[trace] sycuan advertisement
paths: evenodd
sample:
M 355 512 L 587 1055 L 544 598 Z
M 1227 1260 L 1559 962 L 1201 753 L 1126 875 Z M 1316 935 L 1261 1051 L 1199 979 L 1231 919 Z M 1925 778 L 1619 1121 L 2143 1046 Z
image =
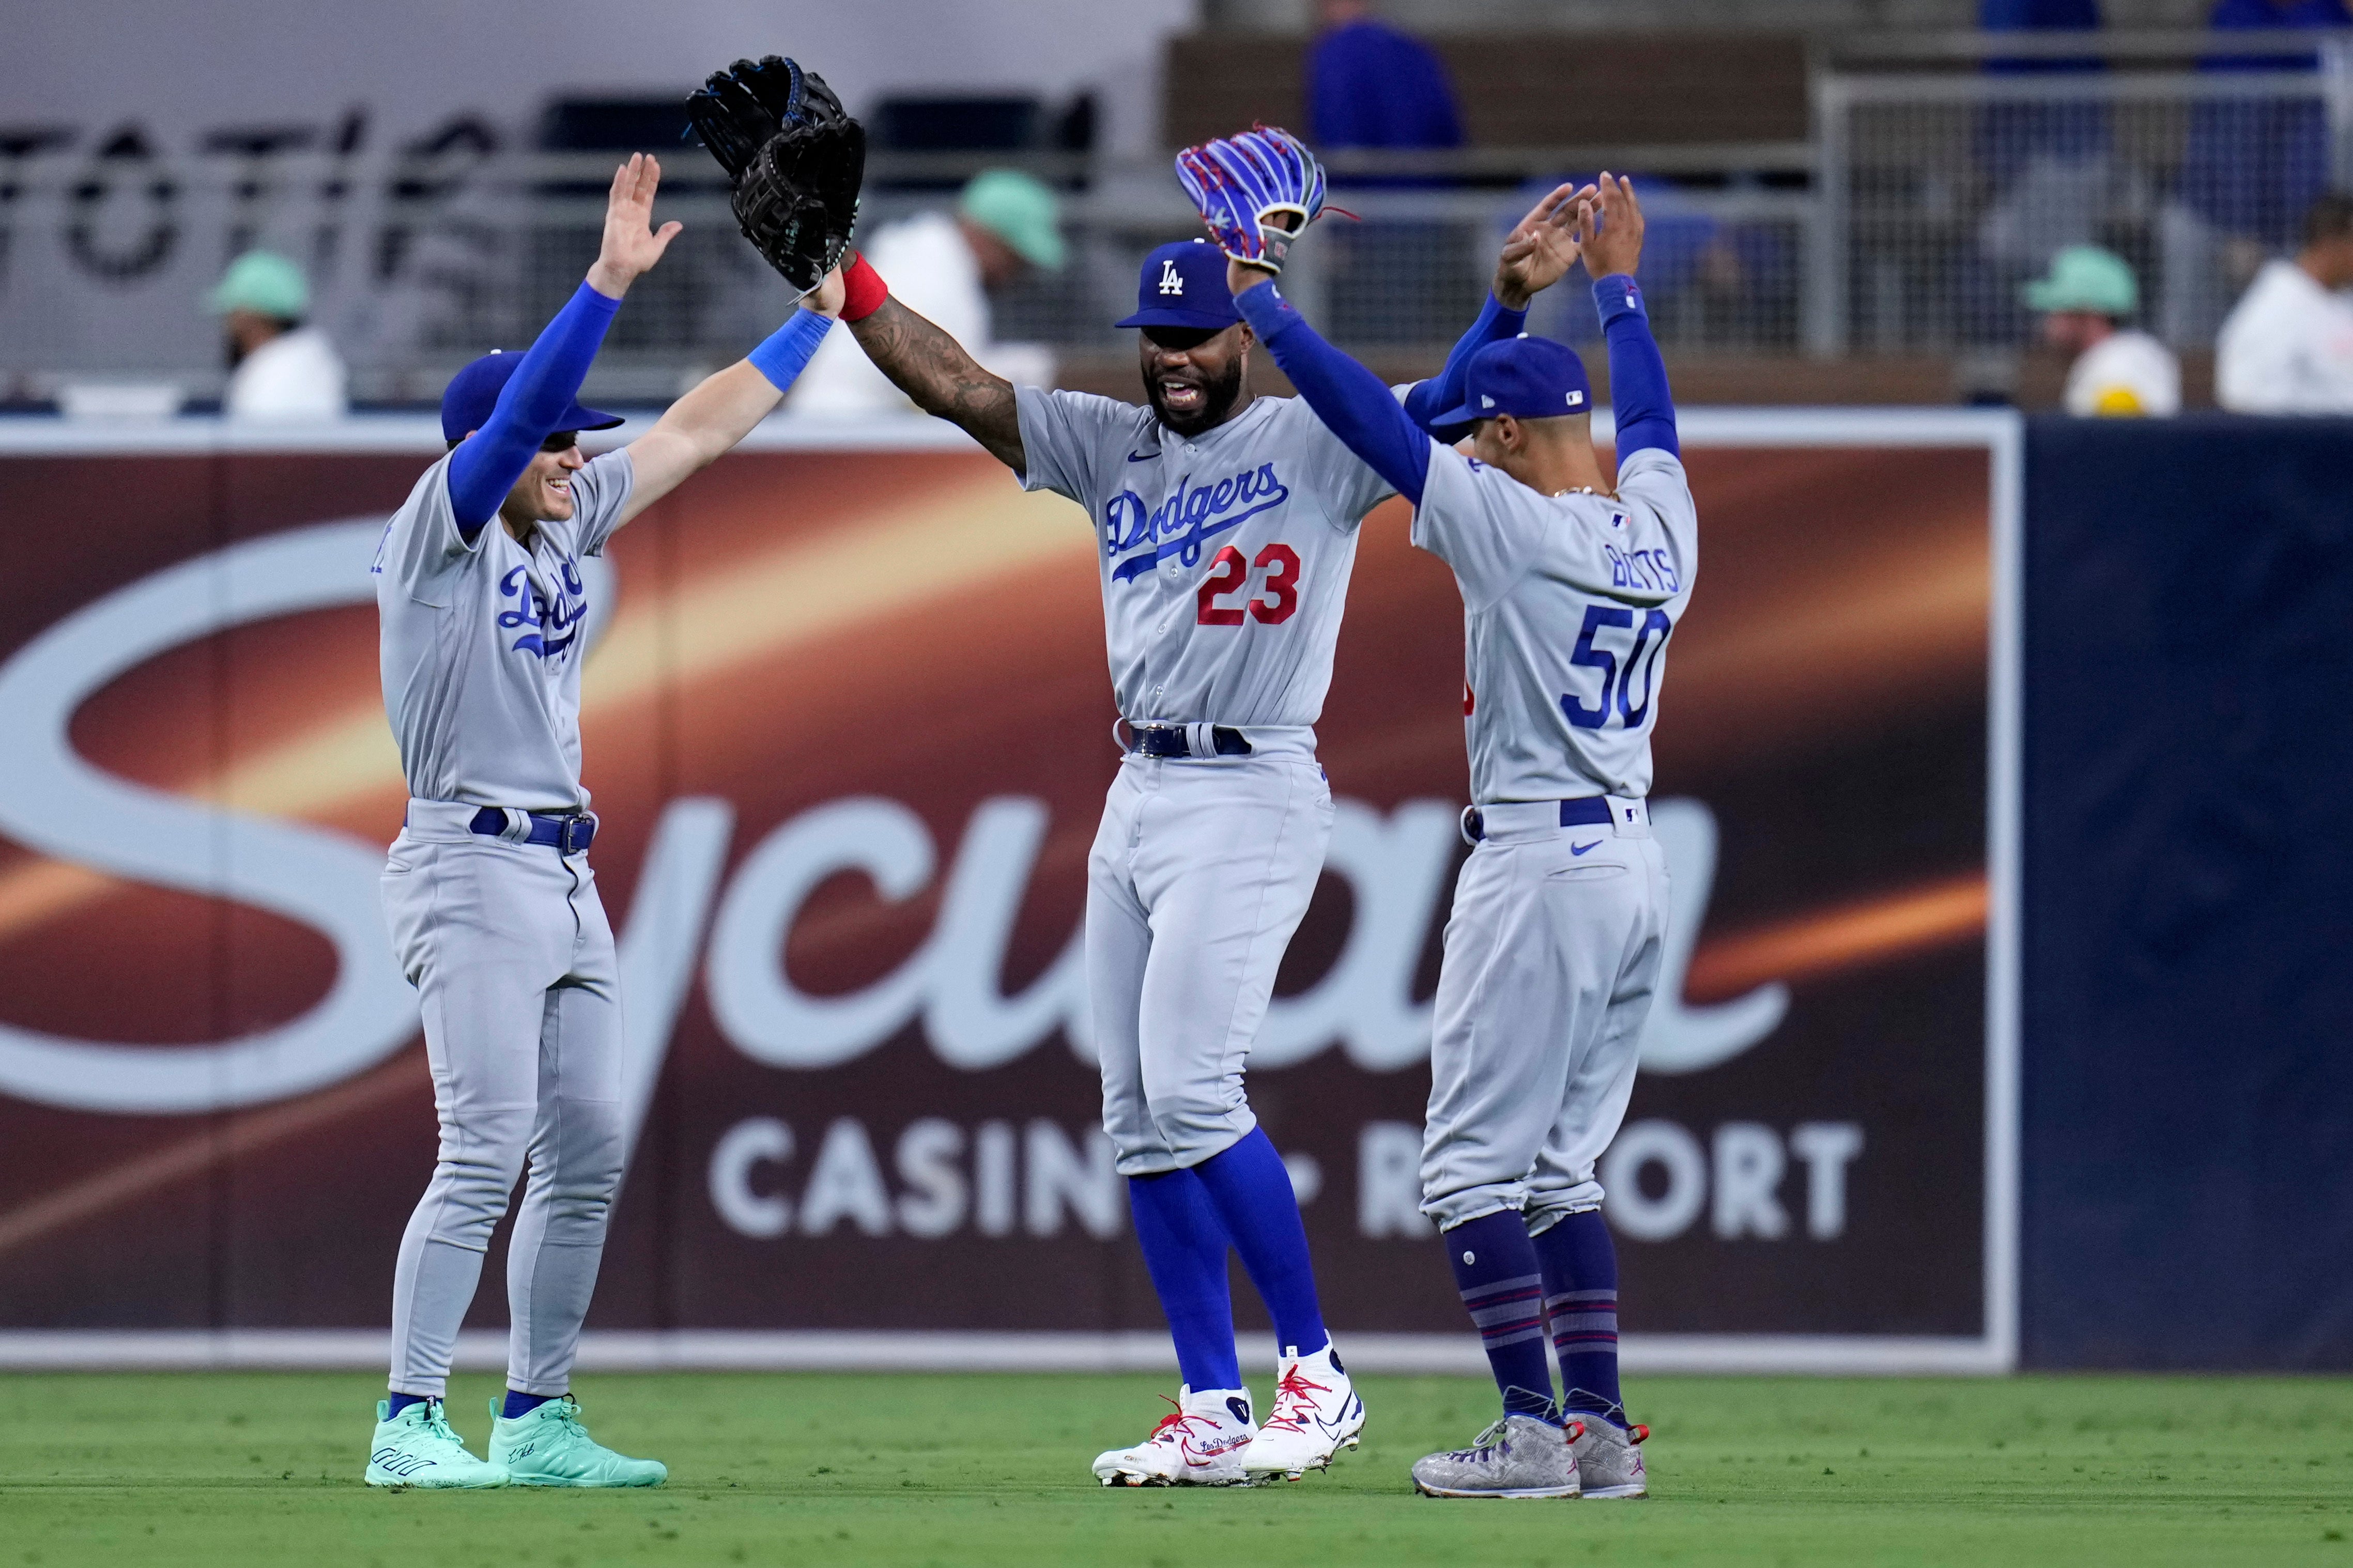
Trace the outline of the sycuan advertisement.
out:
M 636 1146 L 590 1328 L 699 1334 L 898 1330 L 1100 1334 L 1159 1328 L 1098 1112 L 1077 945 L 1085 855 L 1116 760 L 1091 528 L 1070 502 L 1020 492 L 991 458 L 920 430 L 820 447 L 779 438 L 728 457 L 626 530 L 590 589 L 585 772 L 603 823 L 592 858 L 621 946 Z M 398 423 L 276 450 L 118 439 L 0 446 L 0 506 L 13 545 L 0 595 L 0 1331 L 382 1330 L 396 1238 L 431 1166 L 434 1122 L 414 999 L 387 951 L 376 880 L 406 798 L 379 696 L 370 560 L 385 522 L 436 446 Z M 1667 660 L 1654 805 L 1676 900 L 1667 973 L 1626 1128 L 1601 1169 L 1622 1253 L 1629 1354 L 1654 1364 L 2000 1365 L 2013 1353 L 2009 1253 L 2003 931 L 2002 428 L 1956 416 L 1697 416 L 1685 422 L 1703 537 L 1697 592 Z M 1335 1331 L 1417 1336 L 1477 1354 L 1415 1191 L 1430 1005 L 1464 804 L 1460 605 L 1449 572 L 1409 547 L 1396 501 L 1367 521 L 1319 742 L 1339 809 L 1322 888 L 1292 948 L 1251 1066 L 1251 1100 L 1293 1171 Z M 471 1324 L 503 1323 L 497 1243 Z

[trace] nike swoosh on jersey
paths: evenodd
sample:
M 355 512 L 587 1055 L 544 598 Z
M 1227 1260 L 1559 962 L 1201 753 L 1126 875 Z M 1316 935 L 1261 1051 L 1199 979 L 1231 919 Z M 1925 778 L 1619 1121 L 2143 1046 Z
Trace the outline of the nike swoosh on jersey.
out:
M 1594 840 L 1582 845 L 1571 845 L 1571 852 L 1573 856 L 1581 856 L 1585 853 L 1598 847 L 1602 841 L 1599 840 Z
M 1155 459 L 1163 454 L 1155 450 L 1147 452 L 1132 452 L 1127 455 L 1127 460 L 1131 463 Z

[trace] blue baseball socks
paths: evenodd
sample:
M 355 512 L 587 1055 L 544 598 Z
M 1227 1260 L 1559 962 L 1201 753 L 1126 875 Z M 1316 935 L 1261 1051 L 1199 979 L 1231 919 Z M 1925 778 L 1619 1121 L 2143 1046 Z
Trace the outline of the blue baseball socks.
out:
M 1618 1265 L 1609 1227 L 1599 1209 L 1564 1215 L 1532 1238 L 1533 1251 L 1541 1263 L 1546 1310 L 1565 1389 L 1564 1409 L 1572 1414 L 1600 1415 L 1621 1426 L 1625 1425 L 1619 1373 L 1618 1336 Z
M 1129 1178 L 1128 1187 L 1137 1238 L 1171 1331 L 1184 1384 L 1198 1391 L 1240 1388 L 1228 1279 L 1229 1237 L 1197 1173 L 1190 1169 Z
M 1279 1347 L 1309 1357 L 1330 1343 L 1321 1315 L 1303 1225 L 1287 1169 L 1261 1129 L 1255 1128 L 1234 1144 L 1194 1168 L 1249 1276 L 1272 1316 Z
M 1479 1331 L 1507 1414 L 1521 1414 L 1558 1424 L 1553 1403 L 1551 1369 L 1546 1353 L 1546 1285 L 1535 1249 L 1518 1211 L 1505 1209 L 1472 1219 L 1445 1231 L 1441 1237 L 1462 1302 Z

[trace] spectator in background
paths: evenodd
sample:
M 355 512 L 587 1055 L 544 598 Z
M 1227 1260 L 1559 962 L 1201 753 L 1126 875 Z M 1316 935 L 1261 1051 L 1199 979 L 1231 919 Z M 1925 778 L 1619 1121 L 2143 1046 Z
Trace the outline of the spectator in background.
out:
M 1464 136 L 1455 98 L 1442 62 L 1423 40 L 1373 17 L 1366 0 L 1318 0 L 1320 31 L 1307 56 L 1305 90 L 1311 139 L 1321 151 L 1345 148 L 1444 149 L 1463 145 Z
M 231 373 L 224 395 L 223 413 L 230 418 L 264 420 L 341 417 L 347 410 L 347 372 L 325 333 L 304 323 L 311 301 L 306 278 L 298 264 L 275 253 L 254 249 L 236 258 L 210 296 L 210 308 L 222 321 L 227 358 Z
M 2138 310 L 2138 285 L 2131 267 L 2113 252 L 2090 245 L 2062 249 L 2054 258 L 2048 276 L 2028 284 L 2022 292 L 2029 307 L 2041 313 L 2043 342 L 2073 355 L 2063 400 L 2067 413 L 2078 416 L 2174 416 L 2180 407 L 2179 366 L 2175 355 L 2153 336 L 2125 324 Z
M 2222 325 L 2217 345 L 2217 401 L 2226 409 L 2242 413 L 2353 415 L 2353 301 L 2345 291 L 2353 288 L 2353 195 L 2336 193 L 2322 196 L 2306 214 L 2303 247 L 2293 260 L 2275 258 L 2265 264 Z
M 1056 196 L 1044 184 L 1025 173 L 1003 169 L 983 172 L 965 184 L 954 215 L 933 210 L 883 227 L 861 248 L 876 270 L 889 279 L 892 295 L 954 337 L 983 367 L 1018 384 L 1050 384 L 1055 368 L 1051 353 L 1039 345 L 994 342 L 989 293 L 1001 290 L 1034 268 L 1058 273 L 1067 261 Z M 800 375 L 789 404 L 795 411 L 842 415 L 902 410 L 913 406 L 873 365 L 847 331 L 829 335 Z
M 2194 104 L 2175 193 L 2160 216 L 2164 284 L 2163 332 L 2174 342 L 2206 337 L 2232 296 L 2246 286 L 2265 258 L 2292 242 L 2296 220 L 2328 186 L 2328 123 L 2316 53 L 2211 55 L 2198 61 L 2201 73 L 2296 73 L 2310 79 L 2309 89 L 2294 96 L 2241 96 L 2209 99 Z M 2218 0 L 2208 19 L 2211 29 L 2228 32 L 2353 26 L 2346 0 Z
M 2117 203 L 2118 172 L 2111 156 L 2111 122 L 2107 103 L 2091 95 L 2020 98 L 1997 91 L 1973 116 L 1977 158 L 1992 187 L 1992 198 L 1978 219 L 1975 255 L 1965 263 L 1961 284 L 1965 337 L 1976 342 L 2014 342 L 2027 325 L 2020 317 L 2018 283 L 2048 265 L 2062 248 L 2093 242 L 2105 215 Z M 2096 0 L 1979 0 L 1979 26 L 1988 33 L 2019 34 L 2096 30 L 2104 22 Z M 2106 62 L 2094 55 L 1987 57 L 1982 68 L 1991 79 L 2102 74 Z

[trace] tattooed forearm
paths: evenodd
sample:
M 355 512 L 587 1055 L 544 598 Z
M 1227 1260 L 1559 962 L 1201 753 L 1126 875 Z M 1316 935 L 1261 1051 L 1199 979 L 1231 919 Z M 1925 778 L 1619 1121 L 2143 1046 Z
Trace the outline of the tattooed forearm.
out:
M 1018 472 L 1026 468 L 1013 385 L 982 368 L 948 333 L 892 298 L 878 310 L 849 327 L 871 361 L 922 409 L 958 425 L 994 455 Z

